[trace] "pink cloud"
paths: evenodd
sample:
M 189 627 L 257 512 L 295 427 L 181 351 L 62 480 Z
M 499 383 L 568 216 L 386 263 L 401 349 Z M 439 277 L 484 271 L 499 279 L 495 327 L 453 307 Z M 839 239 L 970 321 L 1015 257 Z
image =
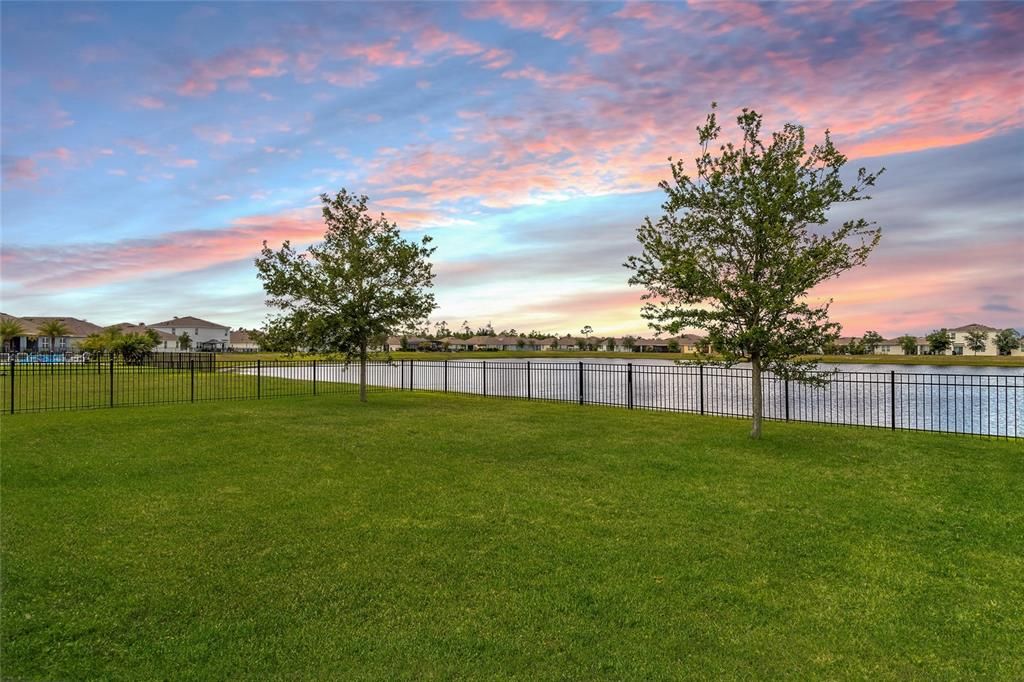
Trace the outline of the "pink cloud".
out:
M 159 98 L 147 95 L 136 98 L 133 102 L 137 107 L 150 110 L 157 110 L 166 108 L 166 103 Z
M 37 167 L 36 163 L 32 158 L 22 157 L 13 158 L 5 157 L 3 164 L 3 176 L 5 183 L 29 183 L 37 181 L 42 175 L 42 171 Z
M 324 226 L 316 206 L 274 214 L 245 216 L 236 219 L 227 227 L 203 230 L 169 231 L 146 239 L 127 239 L 106 243 L 59 244 L 36 246 L 6 245 L 1 255 L 5 283 L 38 293 L 49 292 L 135 280 L 141 277 L 193 271 L 221 264 L 252 258 L 258 253 L 264 239 L 275 248 L 287 239 L 300 246 L 319 240 L 324 235 Z M 419 222 L 433 219 L 437 215 L 423 210 L 387 210 L 389 218 L 397 220 L 403 228 L 415 227 Z M 45 273 L 61 271 L 65 277 L 55 278 Z M 214 200 L 227 200 L 227 195 L 221 195 Z
M 185 96 L 204 96 L 216 91 L 222 81 L 232 80 L 245 82 L 249 79 L 277 77 L 285 73 L 284 65 L 289 56 L 282 50 L 273 48 L 254 47 L 227 51 L 207 61 L 193 63 L 189 74 L 177 89 L 178 94 Z

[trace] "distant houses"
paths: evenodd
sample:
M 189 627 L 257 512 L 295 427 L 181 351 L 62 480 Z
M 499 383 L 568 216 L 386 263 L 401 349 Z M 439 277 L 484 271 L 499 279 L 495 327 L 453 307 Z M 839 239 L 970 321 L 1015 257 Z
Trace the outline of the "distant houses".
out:
M 153 332 L 158 339 L 157 352 L 255 352 L 260 350 L 256 334 L 243 328 L 233 330 L 228 326 L 193 316 L 181 316 L 150 324 L 127 322 L 103 326 L 76 317 L 30 316 L 17 317 L 0 312 L 0 320 L 17 324 L 22 333 L 4 339 L 4 352 L 22 353 L 75 352 L 88 336 L 116 327 L 123 334 Z M 387 352 L 406 351 L 506 351 L 535 352 L 584 350 L 592 352 L 696 354 L 702 351 L 705 340 L 694 333 L 665 338 L 634 336 L 611 337 L 593 336 L 534 337 L 490 334 L 463 338 L 452 336 L 438 338 L 410 335 L 390 335 L 370 349 Z M 999 354 L 994 339 L 1001 329 L 978 323 L 947 329 L 952 340 L 944 355 L 995 356 Z M 845 336 L 839 338 L 825 353 L 887 355 L 904 355 L 903 338 L 880 339 L 872 349 L 865 348 L 862 337 Z M 67 332 L 65 336 L 50 338 L 43 333 L 44 326 L 57 320 Z M 932 355 L 928 338 L 915 336 L 914 355 Z M 976 352 L 970 348 L 969 334 L 981 332 L 984 336 L 984 345 Z M 1011 355 L 1023 355 L 1024 350 L 1017 349 Z

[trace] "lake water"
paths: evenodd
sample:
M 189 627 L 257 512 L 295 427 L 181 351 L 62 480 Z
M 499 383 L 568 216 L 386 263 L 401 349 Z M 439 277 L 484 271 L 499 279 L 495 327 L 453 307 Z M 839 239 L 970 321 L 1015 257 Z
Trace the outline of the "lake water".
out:
M 750 415 L 750 366 L 725 368 L 678 365 L 670 361 L 645 359 L 630 363 L 619 359 L 510 359 L 493 360 L 408 361 L 370 365 L 368 383 L 374 386 L 494 396 L 611 405 L 632 408 L 737 416 Z M 766 375 L 763 382 L 766 417 L 773 419 L 1018 437 L 1024 436 L 1024 368 L 885 365 L 866 365 L 842 365 L 826 387 L 810 386 Z M 334 363 L 318 363 L 316 381 L 358 383 L 358 367 Z M 263 376 L 311 380 L 313 371 L 309 366 L 263 366 Z

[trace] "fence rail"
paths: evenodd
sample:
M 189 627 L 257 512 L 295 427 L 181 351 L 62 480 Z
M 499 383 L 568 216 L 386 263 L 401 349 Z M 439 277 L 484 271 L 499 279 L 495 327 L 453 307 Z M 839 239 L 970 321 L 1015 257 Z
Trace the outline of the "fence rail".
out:
M 92 358 L 87 362 L 8 362 L 2 366 L 0 409 L 5 413 L 90 409 L 152 404 L 357 392 L 359 367 L 341 362 L 319 361 L 221 359 L 183 355 L 179 358 L 160 358 L 129 365 L 116 358 Z M 367 366 L 368 391 L 409 390 L 472 394 L 522 400 L 538 400 L 739 417 L 750 416 L 751 370 L 692 365 L 523 361 L 404 361 L 374 362 Z M 1024 436 L 1024 374 L 927 374 L 891 372 L 837 372 L 826 387 L 810 386 L 767 374 L 762 379 L 766 419 L 1019 438 Z

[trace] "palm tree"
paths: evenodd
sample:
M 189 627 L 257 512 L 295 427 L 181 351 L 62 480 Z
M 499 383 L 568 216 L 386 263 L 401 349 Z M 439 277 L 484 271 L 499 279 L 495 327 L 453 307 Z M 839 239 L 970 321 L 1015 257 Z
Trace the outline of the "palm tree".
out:
M 6 352 L 9 342 L 13 339 L 25 335 L 24 327 L 16 319 L 10 318 L 0 319 L 0 342 Z
M 70 335 L 70 331 L 66 325 L 59 319 L 55 319 L 46 322 L 39 326 L 39 336 L 49 338 L 50 340 L 50 348 L 51 352 L 56 351 L 56 346 L 55 342 L 56 338 L 66 337 Z

